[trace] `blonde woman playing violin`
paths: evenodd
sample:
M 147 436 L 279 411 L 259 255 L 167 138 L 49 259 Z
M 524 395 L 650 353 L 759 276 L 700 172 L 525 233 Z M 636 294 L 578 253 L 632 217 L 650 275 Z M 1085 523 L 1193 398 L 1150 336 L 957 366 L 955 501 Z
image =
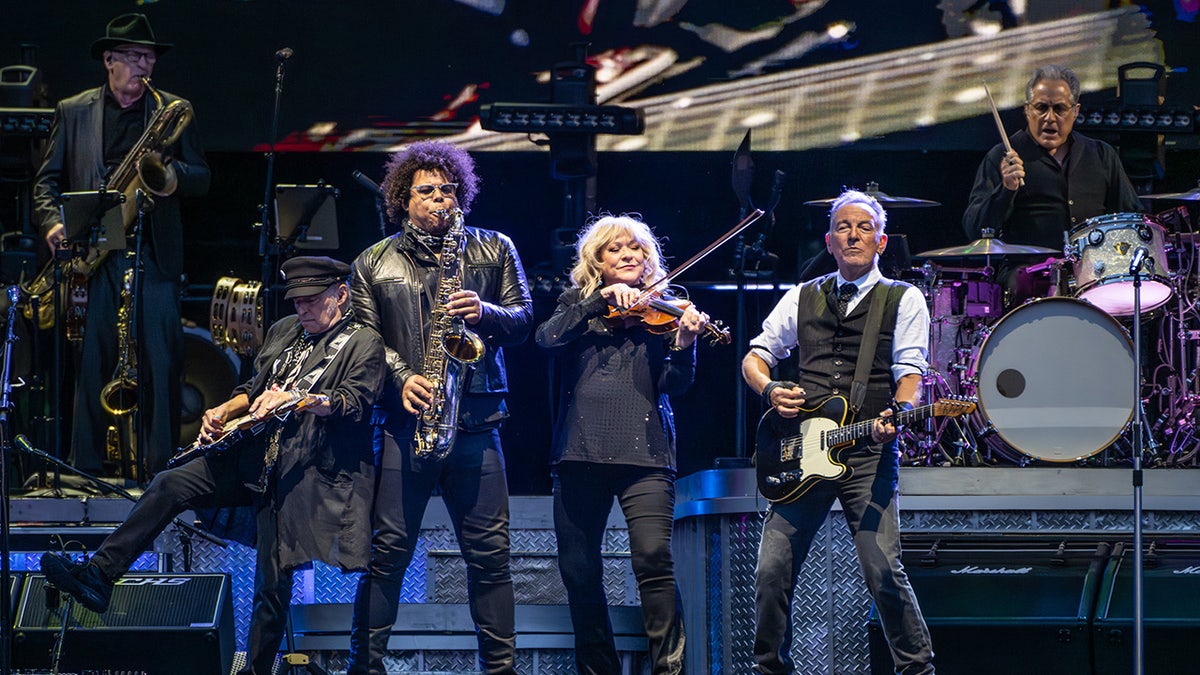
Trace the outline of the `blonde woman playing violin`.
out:
M 690 305 L 683 310 L 674 329 L 662 334 L 647 330 L 639 321 L 608 320 L 643 300 L 643 287 L 666 276 L 660 244 L 648 226 L 636 217 L 603 215 L 584 228 L 576 245 L 577 259 L 570 274 L 573 285 L 560 296 L 555 313 L 536 330 L 536 343 L 556 357 L 562 380 L 551 454 L 555 519 L 560 573 L 567 590 L 575 636 L 577 669 L 583 674 L 620 672 L 621 668 L 608 618 L 600 551 L 612 499 L 617 498 L 629 527 L 633 569 L 639 588 L 652 668 L 654 674 L 681 673 L 684 643 L 680 598 L 674 578 L 671 539 L 675 495 L 676 457 L 674 422 L 669 396 L 685 393 L 695 377 L 695 338 L 705 330 L 709 318 Z

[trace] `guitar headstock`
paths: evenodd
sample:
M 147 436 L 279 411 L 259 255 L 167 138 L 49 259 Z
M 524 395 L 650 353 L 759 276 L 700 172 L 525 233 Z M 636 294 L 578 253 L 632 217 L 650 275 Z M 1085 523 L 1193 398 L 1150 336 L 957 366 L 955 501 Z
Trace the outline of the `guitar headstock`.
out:
M 951 396 L 938 399 L 933 405 L 933 413 L 935 416 L 956 417 L 973 413 L 976 409 L 977 405 L 977 398 L 965 396 Z

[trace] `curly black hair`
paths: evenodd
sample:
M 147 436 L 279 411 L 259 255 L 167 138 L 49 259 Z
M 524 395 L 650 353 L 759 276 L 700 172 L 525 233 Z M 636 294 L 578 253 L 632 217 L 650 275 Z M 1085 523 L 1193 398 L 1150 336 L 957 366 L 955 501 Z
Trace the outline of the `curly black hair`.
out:
M 385 164 L 386 174 L 382 184 L 388 217 L 394 224 L 400 224 L 406 216 L 406 210 L 413 177 L 418 170 L 441 170 L 447 177 L 448 181 L 458 183 L 456 195 L 459 208 L 466 214 L 478 193 L 480 178 L 476 175 L 474 161 L 468 152 L 449 143 L 441 141 L 419 141 L 407 146 L 393 154 Z

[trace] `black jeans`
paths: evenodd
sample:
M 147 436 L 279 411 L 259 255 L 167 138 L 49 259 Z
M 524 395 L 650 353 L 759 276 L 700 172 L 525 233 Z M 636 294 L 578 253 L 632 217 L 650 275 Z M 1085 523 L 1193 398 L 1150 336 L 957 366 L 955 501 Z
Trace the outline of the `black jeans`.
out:
M 674 472 L 667 469 L 570 461 L 557 464 L 553 472 L 554 518 L 558 547 L 559 570 L 567 591 L 575 637 L 577 671 L 585 675 L 607 675 L 621 672 L 605 595 L 602 547 L 607 522 L 614 496 L 618 500 L 629 529 L 632 568 L 638 585 L 653 674 L 679 674 L 683 669 L 684 635 L 681 601 L 674 577 L 671 543 L 675 497 Z
M 435 489 L 439 485 L 467 567 L 468 602 L 477 630 L 480 664 L 488 675 L 514 673 L 515 603 L 510 567 L 508 490 L 498 431 L 459 432 L 452 451 L 442 463 L 414 459 L 408 437 L 401 444 L 389 433 L 377 428 L 376 447 L 379 462 L 371 556 L 368 572 L 361 577 L 356 594 L 352 632 L 350 673 L 381 675 L 385 672 L 382 663 L 391 629 L 396 619 L 404 576 L 413 556 L 424 513 Z
M 898 452 L 893 444 L 881 454 L 879 445 L 847 451 L 843 459 L 852 470 L 852 478 L 844 481 L 820 481 L 794 503 L 772 505 L 764 522 L 755 579 L 756 621 L 754 645 L 755 672 L 767 675 L 788 675 L 796 668 L 790 654 L 792 636 L 791 601 L 795 591 L 796 580 L 817 531 L 824 522 L 835 499 L 840 499 L 870 595 L 875 600 L 898 674 L 912 675 L 933 673 L 933 653 L 929 633 L 906 574 L 900 562 L 900 538 L 897 497 L 898 477 Z
M 188 509 L 208 506 L 247 505 L 254 501 L 254 495 L 242 485 L 238 470 L 236 449 L 214 456 L 201 458 L 157 474 L 126 519 L 102 544 L 91 559 L 107 578 L 115 581 L 125 574 L 133 563 L 178 514 Z M 258 509 L 257 557 L 252 622 L 248 633 L 247 660 L 253 670 L 245 671 L 264 675 L 271 673 L 285 629 L 292 588 L 292 573 L 281 569 L 278 558 L 276 515 L 273 505 L 269 504 Z

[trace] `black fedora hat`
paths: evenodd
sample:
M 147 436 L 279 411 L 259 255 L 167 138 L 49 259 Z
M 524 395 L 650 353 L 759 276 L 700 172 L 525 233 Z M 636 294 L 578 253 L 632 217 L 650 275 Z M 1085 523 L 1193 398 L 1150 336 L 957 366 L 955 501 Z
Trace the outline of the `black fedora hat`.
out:
M 152 47 L 159 56 L 174 46 L 170 43 L 161 43 L 157 41 L 148 19 L 143 13 L 128 13 L 116 17 L 107 24 L 105 36 L 95 41 L 91 48 L 91 55 L 96 59 L 101 59 L 104 51 L 111 50 L 119 45 L 134 44 Z

